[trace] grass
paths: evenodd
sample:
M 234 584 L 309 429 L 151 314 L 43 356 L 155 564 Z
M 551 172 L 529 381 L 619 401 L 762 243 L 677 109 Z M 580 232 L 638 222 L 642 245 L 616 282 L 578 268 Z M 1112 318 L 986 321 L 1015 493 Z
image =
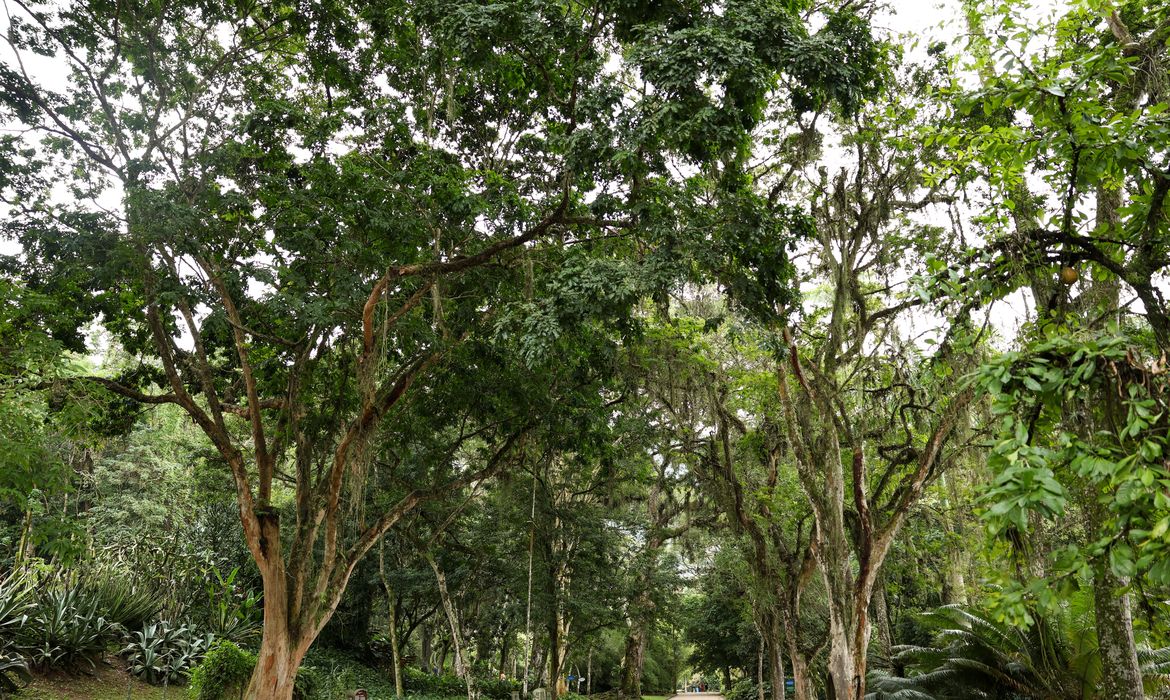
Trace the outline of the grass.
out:
M 641 700 L 667 700 L 667 698 L 673 696 L 659 695 L 643 695 Z
M 36 677 L 31 685 L 14 696 L 19 700 L 128 700 L 184 700 L 187 694 L 184 687 L 163 688 L 151 686 L 131 677 L 119 669 L 99 665 L 94 674 L 65 675 L 57 674 Z

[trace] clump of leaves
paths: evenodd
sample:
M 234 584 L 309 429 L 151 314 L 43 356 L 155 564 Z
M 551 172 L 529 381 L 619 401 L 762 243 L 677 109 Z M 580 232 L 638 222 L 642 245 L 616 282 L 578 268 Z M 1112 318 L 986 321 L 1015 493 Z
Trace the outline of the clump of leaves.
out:
M 261 630 L 260 596 L 253 592 L 244 590 L 236 583 L 241 568 L 235 567 L 226 577 L 213 567 L 206 589 L 208 598 L 208 612 L 207 627 L 216 637 L 230 640 L 239 644 L 245 644 L 257 638 Z
M 162 602 L 159 594 L 138 584 L 131 577 L 112 571 L 102 571 L 87 577 L 81 585 L 88 595 L 94 599 L 99 610 L 106 619 L 129 630 L 140 629 L 157 616 L 162 608 Z

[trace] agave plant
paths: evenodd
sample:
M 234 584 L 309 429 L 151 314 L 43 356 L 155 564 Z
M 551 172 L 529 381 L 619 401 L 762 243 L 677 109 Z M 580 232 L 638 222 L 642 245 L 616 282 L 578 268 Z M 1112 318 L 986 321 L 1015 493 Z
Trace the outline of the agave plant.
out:
M 18 630 L 24 625 L 32 608 L 31 593 L 30 587 L 23 579 L 14 575 L 0 581 L 0 652 L 4 652 L 14 645 L 14 641 Z
M 202 659 L 214 639 L 214 634 L 201 634 L 192 628 L 185 625 L 162 621 L 145 625 L 142 630 L 133 633 L 129 643 L 120 653 L 129 661 L 129 669 L 132 674 L 152 684 L 172 683 L 188 676 L 190 672 Z
M 19 636 L 21 650 L 35 667 L 71 670 L 86 664 L 92 669 L 111 643 L 117 639 L 120 628 L 102 615 L 96 599 L 85 594 L 81 588 L 48 588 L 39 593 L 34 606 Z
M 27 684 L 31 677 L 27 661 L 15 649 L 15 639 L 25 622 L 32 607 L 30 589 L 24 580 L 13 576 L 0 582 L 0 700 L 3 700 Z
M 1083 700 L 1095 698 L 1100 683 L 1101 659 L 1092 625 L 1081 617 L 1047 618 L 1038 615 L 1032 627 L 1021 629 L 996 620 L 990 614 L 951 604 L 923 614 L 920 619 L 936 634 L 932 646 L 896 646 L 891 659 L 893 667 L 907 669 L 906 678 L 876 671 L 868 681 L 870 692 L 866 697 L 875 700 L 950 700 L 991 699 Z M 1165 687 L 1170 679 L 1170 649 L 1138 648 L 1143 677 L 1150 691 Z
M 98 609 L 107 620 L 120 625 L 129 630 L 141 629 L 145 624 L 156 617 L 162 609 L 162 601 L 158 592 L 135 583 L 135 578 L 106 570 L 90 574 L 80 584 L 86 594 L 96 600 Z

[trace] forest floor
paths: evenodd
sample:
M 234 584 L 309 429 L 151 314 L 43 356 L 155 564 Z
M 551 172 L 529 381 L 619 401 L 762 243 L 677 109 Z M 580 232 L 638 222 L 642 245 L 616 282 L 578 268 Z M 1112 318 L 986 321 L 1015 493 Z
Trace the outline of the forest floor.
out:
M 56 674 L 36 677 L 31 685 L 16 694 L 17 700 L 181 700 L 186 697 L 185 687 L 160 688 L 149 685 L 131 677 L 122 670 L 100 664 L 94 674 L 64 675 Z

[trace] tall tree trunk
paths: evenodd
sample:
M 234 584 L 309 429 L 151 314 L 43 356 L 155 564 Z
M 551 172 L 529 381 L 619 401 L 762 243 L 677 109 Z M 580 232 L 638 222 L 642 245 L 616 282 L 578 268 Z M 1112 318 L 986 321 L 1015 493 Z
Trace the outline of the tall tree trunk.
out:
M 384 549 L 384 539 L 379 543 L 379 575 L 387 601 L 388 619 L 388 630 L 390 638 L 392 654 L 393 674 L 396 698 L 401 698 L 403 694 L 403 686 L 401 672 L 400 650 L 397 629 L 397 606 L 396 597 L 385 572 Z
M 462 637 L 461 624 L 447 585 L 445 575 L 438 565 L 433 555 L 428 552 L 426 558 L 436 577 L 441 601 L 449 624 L 454 655 L 454 668 L 456 675 L 465 681 L 468 700 L 474 700 L 474 682 L 468 661 L 464 657 L 464 647 Z
M 251 677 L 245 696 L 250 700 L 291 700 L 298 668 L 313 639 L 311 635 L 298 634 L 289 624 L 289 598 L 282 566 L 274 576 L 272 569 L 262 570 L 264 597 L 263 631 L 255 669 Z M 274 544 L 272 554 L 279 560 L 279 546 Z
M 527 585 L 525 637 L 527 646 L 526 663 L 522 688 L 524 698 L 528 698 L 530 671 L 533 651 L 531 616 L 532 602 L 533 568 L 535 537 L 536 484 L 535 473 L 532 485 L 529 546 L 528 547 L 528 574 Z
M 559 656 L 560 642 L 559 634 L 560 630 L 559 615 L 555 611 L 550 617 L 548 624 L 549 641 L 547 662 L 548 676 L 548 690 L 547 697 L 551 700 L 556 700 L 559 695 L 559 678 L 561 661 Z M 558 607 L 554 604 L 554 611 Z
M 764 686 L 765 680 L 764 673 L 766 640 L 762 629 L 758 635 L 757 664 L 756 684 L 757 688 L 757 700 L 765 700 L 765 690 Z
M 422 627 L 420 645 L 421 657 L 422 665 L 427 672 L 431 672 L 434 667 L 433 654 L 434 654 L 433 643 L 433 636 L 429 624 L 424 624 Z
M 253 554 L 259 566 L 263 585 L 263 614 L 261 643 L 257 658 L 257 664 L 250 679 L 246 695 L 249 700 L 291 700 L 297 671 L 304 656 L 316 635 L 316 631 L 299 625 L 294 626 L 290 609 L 290 594 L 281 545 L 278 519 L 273 515 L 266 513 L 253 522 L 259 531 L 251 533 L 257 539 Z
M 968 601 L 965 573 L 968 567 L 968 556 L 963 544 L 965 540 L 962 526 L 955 514 L 956 504 L 960 502 L 954 478 L 951 474 L 943 473 L 940 478 L 944 491 L 943 526 L 946 534 L 946 551 L 947 561 L 943 593 L 943 599 L 946 604 L 956 603 L 965 605 Z
M 509 649 L 511 633 L 510 631 L 506 631 L 501 642 L 498 668 L 499 674 L 507 674 L 507 661 Z
M 586 684 L 586 695 L 588 696 L 592 694 L 592 665 L 593 649 L 591 645 L 588 652 L 587 661 Z
M 789 612 L 784 612 L 783 626 L 788 655 L 792 668 L 792 674 L 794 681 L 794 700 L 814 700 L 816 696 L 814 694 L 812 678 L 809 673 L 808 662 L 804 654 L 800 649 L 795 620 Z
M 273 634 L 271 629 L 266 628 L 257 657 L 257 665 L 244 696 L 250 700 L 292 700 L 298 668 L 309 646 L 307 642 L 295 643 L 287 635 Z

